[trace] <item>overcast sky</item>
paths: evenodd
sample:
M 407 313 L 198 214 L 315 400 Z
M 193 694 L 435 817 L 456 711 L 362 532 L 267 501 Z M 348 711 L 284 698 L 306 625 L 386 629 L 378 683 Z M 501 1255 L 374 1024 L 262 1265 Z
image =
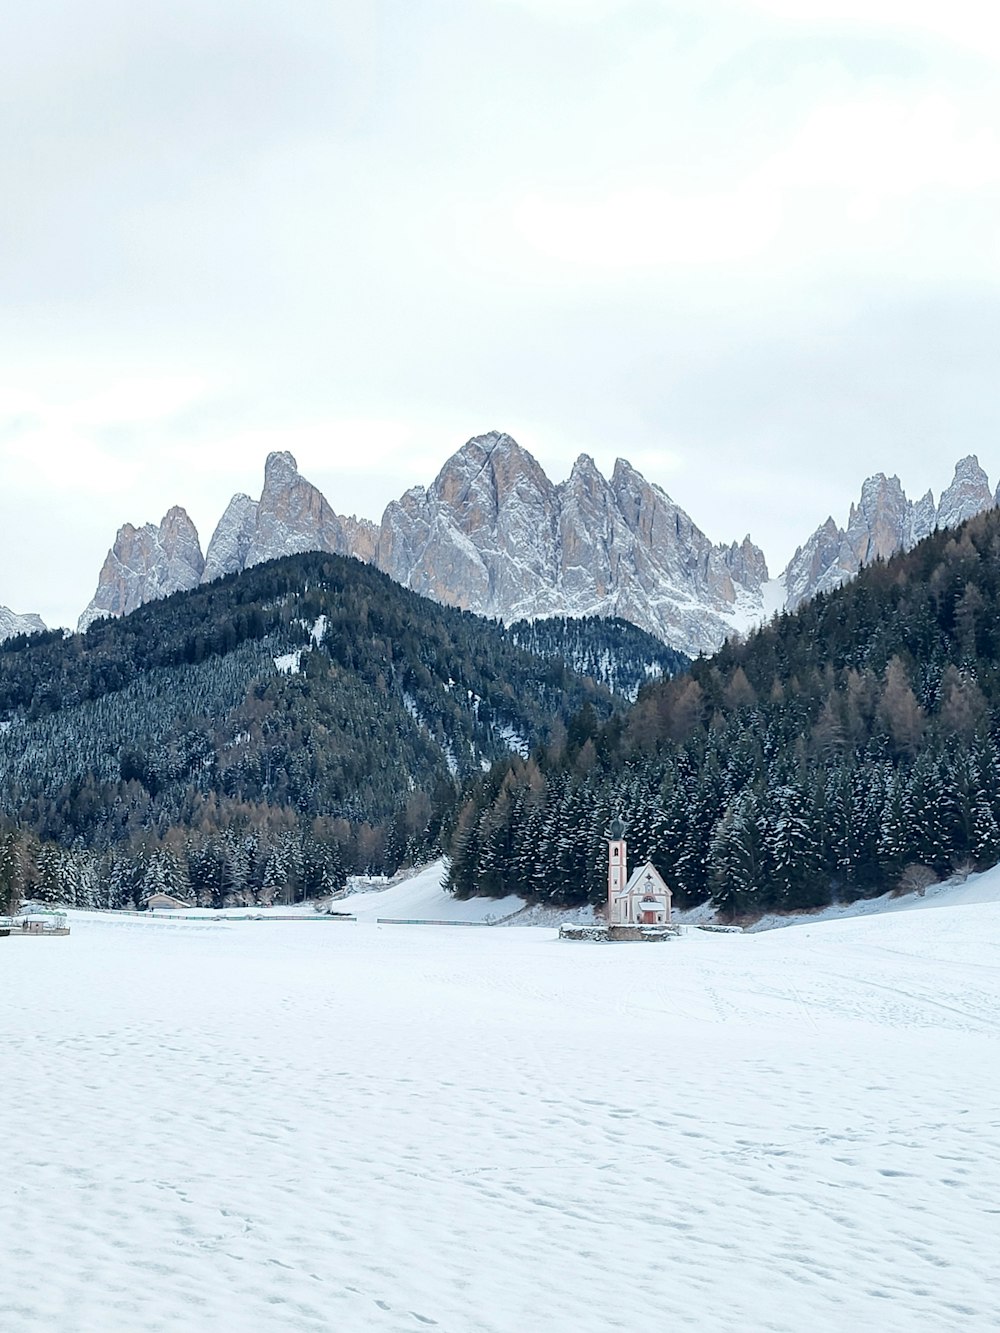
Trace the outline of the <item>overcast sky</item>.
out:
M 983 0 L 302 0 L 37 1 L 8 11 L 0 54 L 0 460 L 0 602 L 58 623 L 76 622 L 119 524 L 158 521 L 169 504 L 183 503 L 207 538 L 233 491 L 259 493 L 266 452 L 288 447 L 338 511 L 374 517 L 408 485 L 427 481 L 471 434 L 507 429 L 560 481 L 582 451 L 607 471 L 620 454 L 665 488 L 715 540 L 754 535 L 776 572 L 829 511 L 841 522 L 867 473 L 897 471 L 911 495 L 946 485 L 957 457 L 975 451 L 995 482 L 1000 465 L 1000 19 Z

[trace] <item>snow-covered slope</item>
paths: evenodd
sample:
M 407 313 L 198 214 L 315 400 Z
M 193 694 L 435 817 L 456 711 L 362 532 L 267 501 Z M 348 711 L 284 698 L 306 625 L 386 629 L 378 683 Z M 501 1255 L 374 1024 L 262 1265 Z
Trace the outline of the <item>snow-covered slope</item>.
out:
M 0 1326 L 8 1333 L 45 1329 L 310 1331 L 435 1329 L 490 1333 L 696 1330 L 700 1333 L 985 1330 L 995 1327 L 1000 1291 L 995 1256 L 1000 1184 L 1000 904 L 991 903 L 871 916 L 754 936 L 691 935 L 662 946 L 566 944 L 552 930 L 385 926 L 327 921 L 214 923 L 73 914 L 69 938 L 0 940 L 0 1001 L 7 1016 L 0 1115 L 8 1126 Z
M 495 922 L 519 912 L 525 905 L 522 899 L 512 896 L 501 899 L 478 898 L 462 901 L 456 899 L 442 887 L 446 869 L 444 861 L 438 861 L 414 875 L 386 888 L 350 894 L 331 903 L 333 910 L 348 912 L 364 922 L 386 919 L 425 922 L 465 922 L 473 924 Z
M 931 886 L 924 891 L 904 894 L 887 894 L 842 905 L 834 905 L 812 912 L 780 914 L 767 914 L 748 928 L 753 932 L 806 924 L 930 908 L 956 907 L 989 903 L 1000 904 L 1000 865 L 985 872 L 974 874 L 963 880 L 948 880 Z

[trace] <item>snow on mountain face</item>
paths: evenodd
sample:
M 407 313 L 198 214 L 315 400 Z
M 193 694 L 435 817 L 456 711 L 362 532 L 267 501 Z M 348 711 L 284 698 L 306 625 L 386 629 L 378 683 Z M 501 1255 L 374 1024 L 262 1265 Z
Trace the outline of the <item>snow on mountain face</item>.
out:
M 258 509 L 258 503 L 245 494 L 237 494 L 231 500 L 217 526 L 208 547 L 203 574 L 203 582 L 209 582 L 226 574 L 240 571 L 246 567 L 248 554 L 254 541 Z
M 994 504 L 987 476 L 973 454 L 959 461 L 951 485 L 945 490 L 936 509 L 931 491 L 915 503 L 908 500 L 897 477 L 887 478 L 881 472 L 865 481 L 858 506 L 852 505 L 846 530 L 839 529 L 830 517 L 797 552 L 782 575 L 786 588 L 786 609 L 792 610 L 820 592 L 828 592 L 855 576 L 863 565 L 913 547 L 937 527 L 954 527 Z
M 920 500 L 913 503 L 910 518 L 910 523 L 907 546 L 914 546 L 933 532 L 938 523 L 937 512 L 932 491 L 928 491 Z
M 816 531 L 802 547 L 798 548 L 782 576 L 786 590 L 785 604 L 789 609 L 793 609 L 820 591 L 828 590 L 827 586 L 837 586 L 831 580 L 840 578 L 839 563 L 841 548 L 845 535 L 830 516 Z
M 195 587 L 200 583 L 205 565 L 196 528 L 184 509 L 175 506 L 169 510 L 159 526 L 148 524 L 138 529 L 127 523 L 120 529 L 101 571 L 95 596 L 80 618 L 78 627 L 81 633 L 94 621 L 103 617 L 126 615 L 146 602 Z
M 317 550 L 352 555 L 369 561 L 374 553 L 376 529 L 373 524 L 337 515 L 318 489 L 299 474 L 296 460 L 289 452 L 274 452 L 266 460 L 264 487 L 258 503 L 243 495 L 236 495 L 230 503 L 211 540 L 203 577 L 205 582 L 281 556 Z
M 122 527 L 100 573 L 96 594 L 78 622 L 81 633 L 98 617 L 126 615 L 146 602 L 195 586 L 279 556 L 317 550 L 346 554 L 369 560 L 374 556 L 376 527 L 367 521 L 337 516 L 317 488 L 300 476 L 292 454 L 272 453 L 267 459 L 263 492 L 258 502 L 241 493 L 233 497 L 219 523 L 203 559 L 197 531 L 184 509 L 172 508 L 159 527 L 150 523 L 138 529 L 128 523 Z
M 6 607 L 0 606 L 0 642 L 19 635 L 43 632 L 48 628 L 37 614 L 17 614 Z
M 254 531 L 246 557 L 246 568 L 285 555 L 317 550 L 343 554 L 354 554 L 347 529 L 318 489 L 299 475 L 295 458 L 288 451 L 270 454 L 266 462 L 264 488 L 257 508 Z
M 567 481 L 554 485 L 534 458 L 508 435 L 495 432 L 473 438 L 448 460 L 430 487 L 416 486 L 386 508 L 381 525 L 337 515 L 318 489 L 302 477 L 290 452 L 270 454 L 260 501 L 237 494 L 226 508 L 202 561 L 196 530 L 182 509 L 171 510 L 159 528 L 123 526 L 101 573 L 97 594 L 79 622 L 82 630 L 98 616 L 126 614 L 144 602 L 288 554 L 319 549 L 371 561 L 401 584 L 432 599 L 509 621 L 550 616 L 621 616 L 688 654 L 714 651 L 729 634 L 750 630 L 780 604 L 790 611 L 819 592 L 829 592 L 854 576 L 863 565 L 911 547 L 939 526 L 953 526 L 994 503 L 986 476 L 974 455 L 961 460 L 938 506 L 931 491 L 916 503 L 908 500 L 897 477 L 870 476 L 843 530 L 830 517 L 797 551 L 779 580 L 770 580 L 762 551 L 750 541 L 715 546 L 662 489 L 648 482 L 622 458 L 608 481 L 588 455 L 579 456 Z
M 609 482 L 586 454 L 578 459 L 568 480 L 555 487 L 535 460 L 508 435 L 495 432 L 472 439 L 448 461 L 430 488 L 416 487 L 386 509 L 376 553 L 377 566 L 406 587 L 441 601 L 509 621 L 551 615 L 620 615 L 689 654 L 712 650 L 741 623 L 768 576 L 763 554 L 747 540 L 742 546 L 716 547 L 660 488 L 651 485 L 625 461 L 619 459 Z
M 937 512 L 937 526 L 941 528 L 957 526 L 985 509 L 992 507 L 994 502 L 987 475 L 979 465 L 978 459 L 974 454 L 963 459 L 956 465 L 954 480 L 942 495 Z

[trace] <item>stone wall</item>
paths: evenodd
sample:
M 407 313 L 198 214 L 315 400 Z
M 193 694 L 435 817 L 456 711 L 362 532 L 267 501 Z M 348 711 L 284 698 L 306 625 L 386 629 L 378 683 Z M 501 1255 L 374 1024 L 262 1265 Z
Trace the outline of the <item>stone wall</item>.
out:
M 560 939 L 606 942 L 663 942 L 674 938 L 681 934 L 681 928 L 675 925 L 653 926 L 627 925 L 582 925 L 567 923 L 560 926 L 559 935 Z

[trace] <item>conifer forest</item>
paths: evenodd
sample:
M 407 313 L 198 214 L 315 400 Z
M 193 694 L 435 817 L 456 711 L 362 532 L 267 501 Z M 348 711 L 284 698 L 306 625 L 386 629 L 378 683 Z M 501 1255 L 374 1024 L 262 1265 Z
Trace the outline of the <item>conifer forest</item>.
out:
M 563 902 L 601 901 L 606 893 L 605 829 L 616 813 L 628 820 L 631 864 L 652 860 L 669 880 L 680 908 L 712 900 L 722 913 L 739 920 L 770 911 L 804 909 L 929 883 L 954 871 L 990 867 L 1000 854 L 1000 512 L 992 509 L 954 531 L 938 531 L 910 552 L 870 566 L 849 583 L 691 666 L 689 672 L 646 686 L 632 710 L 603 721 L 588 709 L 571 723 L 564 743 L 542 748 L 526 760 L 513 755 L 476 780 L 458 812 L 449 882 L 456 893 L 520 894 L 530 899 Z
M 0 895 L 102 907 L 140 906 L 156 891 L 205 905 L 296 900 L 336 890 L 349 872 L 388 872 L 439 853 L 448 841 L 462 784 L 508 754 L 556 745 L 580 710 L 603 720 L 622 708 L 644 680 L 687 663 L 649 635 L 623 622 L 557 622 L 516 634 L 493 622 L 422 599 L 358 560 L 316 554 L 288 557 L 141 608 L 123 619 L 99 621 L 85 635 L 35 634 L 0 643 Z M 588 673 L 564 665 L 571 657 Z

